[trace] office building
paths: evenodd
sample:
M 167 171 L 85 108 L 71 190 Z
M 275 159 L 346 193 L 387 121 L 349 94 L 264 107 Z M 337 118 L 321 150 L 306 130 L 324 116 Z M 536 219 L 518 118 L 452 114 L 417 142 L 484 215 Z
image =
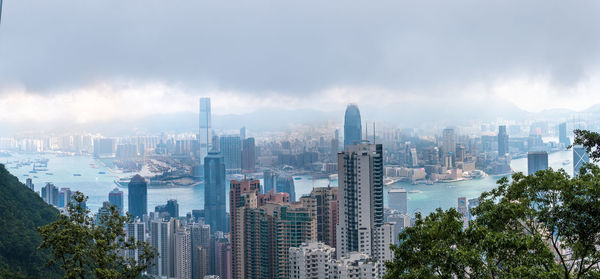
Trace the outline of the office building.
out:
M 501 125 L 499 126 L 498 137 L 498 156 L 504 156 L 509 153 L 509 137 L 506 130 L 506 126 L 505 125 Z
M 143 177 L 138 174 L 136 174 L 130 181 L 128 185 L 128 210 L 131 215 L 135 218 L 136 217 L 143 221 L 143 215 L 147 215 L 147 183 Z
M 115 140 L 110 138 L 98 138 L 93 140 L 93 145 L 94 157 L 97 158 L 105 158 L 114 157 L 115 155 Z
M 223 156 L 226 169 L 231 170 L 241 170 L 241 140 L 239 136 L 221 136 L 219 140 L 220 141 L 219 148 L 220 146 L 220 151 Z
M 397 210 L 400 214 L 406 214 L 408 213 L 407 204 L 407 193 L 406 189 L 390 189 L 388 192 L 388 207 L 391 209 Z
M 246 171 L 253 171 L 255 168 L 256 162 L 255 139 L 253 138 L 248 138 L 243 140 L 242 159 L 242 169 Z
M 391 260 L 391 252 L 386 243 L 392 244 L 394 238 L 391 224 L 384 223 L 383 200 L 383 149 L 381 144 L 362 143 L 355 145 L 349 146 L 342 152 L 338 154 L 338 174 L 339 178 L 338 197 L 338 219 L 336 248 L 337 258 L 342 258 L 353 252 L 360 252 L 373 257 L 378 260 Z
M 272 170 L 266 170 L 264 171 L 263 180 L 264 181 L 263 186 L 262 193 L 265 194 L 271 191 L 271 190 L 275 191 L 276 180 L 277 176 L 276 172 Z
M 463 221 L 463 227 L 467 227 L 469 218 L 468 215 L 467 201 L 466 197 L 459 197 L 458 200 L 457 212 L 461 214 L 461 217 Z
M 294 180 L 292 176 L 287 174 L 281 174 L 283 175 L 278 175 L 276 179 L 276 192 L 279 192 L 288 193 L 290 197 L 290 201 L 292 202 L 296 201 L 295 196 L 295 187 Z
M 41 191 L 42 199 L 47 203 L 51 205 L 58 206 L 59 204 L 59 192 L 58 188 L 51 183 L 47 183 L 46 186 L 42 187 Z
M 164 218 L 168 219 L 173 218 L 178 218 L 179 216 L 179 206 L 177 200 L 173 199 L 169 199 L 165 205 L 159 205 L 155 207 L 155 212 L 158 213 L 160 218 Z
M 396 211 L 394 211 L 394 213 L 386 216 L 386 222 L 392 223 L 394 228 L 395 235 L 394 236 L 394 243 L 398 245 L 400 242 L 398 236 L 398 234 L 411 225 L 411 220 L 410 215 L 406 214 L 401 214 Z
M 123 191 L 119 190 L 118 188 L 114 188 L 110 193 L 109 191 L 108 200 L 111 205 L 114 205 L 121 215 L 123 215 L 124 206 Z
M 61 188 L 58 194 L 58 205 L 56 205 L 60 208 L 67 208 L 69 204 L 72 200 L 73 192 L 69 189 L 71 188 Z
M 206 98 L 200 98 L 199 109 L 199 131 L 198 138 L 200 150 L 199 162 L 201 163 L 204 162 L 204 157 L 208 155 L 208 153 L 211 149 L 212 132 L 211 127 L 211 107 L 210 98 L 204 97 Z
M 190 231 L 185 227 L 175 233 L 175 239 L 174 243 L 175 247 L 175 252 L 174 256 L 175 260 L 175 277 L 179 279 L 192 279 L 192 248 Z
M 226 232 L 230 230 L 226 225 L 226 179 L 224 159 L 220 153 L 211 151 L 205 159 L 204 164 L 204 169 L 205 176 L 204 185 L 205 207 L 204 205 L 205 219 L 205 223 L 210 225 L 213 230 Z
M 142 241 L 146 241 L 146 223 L 138 219 L 134 221 L 129 223 L 128 223 L 126 227 L 126 231 L 127 239 L 133 239 L 134 242 Z M 141 256 L 144 252 L 142 248 L 137 249 L 131 249 L 127 251 L 127 256 L 136 260 L 139 261 Z
M 534 174 L 535 172 L 548 169 L 548 153 L 544 151 L 539 151 L 535 152 L 528 152 L 527 160 L 528 166 L 528 175 Z
M 456 139 L 455 130 L 452 128 L 447 128 L 443 130 L 442 141 L 442 153 L 441 157 L 443 166 L 448 169 L 455 167 L 456 151 Z
M 480 202 L 479 198 L 468 199 L 468 220 L 473 220 L 475 219 L 475 215 L 472 213 L 472 209 L 478 206 L 479 206 Z
M 330 266 L 335 257 L 335 249 L 321 242 L 308 242 L 296 247 L 291 247 L 289 252 L 290 278 L 295 279 L 314 279 L 329 278 Z
M 563 122 L 558 125 L 559 143 L 566 147 L 570 145 L 570 140 L 568 136 L 567 135 L 567 123 Z
M 30 190 L 35 191 L 34 189 L 34 185 L 31 178 L 27 178 L 26 181 L 26 185 Z
M 573 172 L 574 176 L 578 175 L 580 172 L 581 167 L 586 163 L 590 163 L 589 155 L 585 148 L 581 145 L 577 145 L 573 147 Z
M 344 148 L 362 142 L 362 128 L 360 112 L 358 106 L 355 104 L 349 104 L 346 109 L 345 113 L 344 124 Z
M 154 220 L 156 221 L 151 221 L 151 245 L 157 250 L 158 254 L 153 260 L 153 264 L 150 269 L 149 273 L 156 276 L 165 277 L 169 276 L 170 264 L 169 258 L 171 254 L 171 233 L 169 222 L 165 221 L 158 221 Z

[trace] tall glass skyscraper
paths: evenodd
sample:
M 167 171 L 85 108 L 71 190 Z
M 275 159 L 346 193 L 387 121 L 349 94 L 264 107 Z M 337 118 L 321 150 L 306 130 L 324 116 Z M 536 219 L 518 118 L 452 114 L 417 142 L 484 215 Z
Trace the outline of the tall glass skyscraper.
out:
M 219 152 L 211 152 L 204 158 L 204 167 L 205 179 L 204 183 L 205 203 L 204 211 L 206 224 L 209 224 L 213 231 L 227 231 L 226 224 L 226 180 L 224 158 Z
M 204 163 L 204 157 L 207 156 L 208 152 L 210 149 L 211 141 L 212 137 L 211 132 L 211 109 L 210 98 L 205 97 L 200 99 L 199 110 L 199 131 L 198 138 L 200 146 L 200 163 Z
M 360 112 L 358 106 L 355 104 L 349 104 L 346 109 L 345 113 L 344 130 L 344 149 L 351 145 L 353 145 L 361 142 L 362 138 L 362 129 Z
M 499 126 L 498 137 L 498 156 L 503 156 L 508 153 L 509 153 L 509 137 L 506 130 L 506 126 L 505 125 L 501 125 Z
M 141 220 L 143 220 L 143 215 L 147 214 L 147 183 L 143 177 L 138 174 L 136 174 L 130 181 L 128 185 L 128 211 L 134 218 L 137 217 Z
M 584 163 L 589 163 L 589 155 L 586 150 L 582 145 L 577 145 L 573 147 L 573 176 L 577 176 L 579 174 L 580 170 Z
M 527 158 L 528 166 L 528 175 L 534 174 L 535 172 L 548 169 L 548 153 L 544 151 L 539 151 L 537 152 L 528 152 L 528 160 Z
M 222 136 L 219 143 L 221 154 L 223 154 L 226 169 L 241 169 L 241 158 L 242 154 L 241 144 L 241 140 L 239 136 Z
M 112 206 L 113 204 L 119 212 L 121 214 L 123 214 L 123 210 L 124 206 L 123 201 L 123 191 L 121 191 L 117 188 L 114 188 L 109 194 L 108 199 L 109 197 L 109 202 Z

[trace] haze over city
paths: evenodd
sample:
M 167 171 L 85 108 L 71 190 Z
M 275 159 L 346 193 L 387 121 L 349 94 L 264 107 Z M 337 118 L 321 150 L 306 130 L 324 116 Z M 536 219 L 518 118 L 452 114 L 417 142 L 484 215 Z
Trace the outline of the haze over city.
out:
M 354 1 L 300 2 L 255 1 L 244 3 L 137 1 L 100 1 L 78 2 L 63 0 L 39 1 L 5 1 L 0 46 L 0 109 L 8 113 L 1 115 L 3 131 L 62 130 L 66 127 L 82 127 L 89 130 L 115 120 L 130 121 L 144 129 L 165 115 L 165 127 L 177 122 L 187 123 L 186 130 L 196 125 L 185 118 L 195 111 L 197 97 L 211 96 L 216 120 L 233 127 L 230 115 L 248 115 L 245 119 L 280 113 L 289 116 L 288 122 L 306 123 L 315 112 L 327 120 L 340 121 L 339 115 L 347 103 L 358 103 L 373 121 L 385 121 L 407 127 L 449 118 L 453 121 L 466 121 L 475 116 L 510 119 L 550 109 L 567 109 L 581 112 L 600 102 L 599 60 L 599 20 L 595 13 L 599 3 L 586 0 L 575 5 L 559 1 L 495 1 L 490 3 L 433 1 L 424 2 L 386 1 L 366 7 Z M 270 129 L 266 123 L 253 129 Z M 116 129 L 111 133 L 121 133 L 125 129 Z M 276 123 L 278 129 L 286 123 Z
M 600 112 L 600 1 L 439 1 L 273 1 L 43 0 L 0 0 L 0 278 L 260 279 L 571 278 L 600 278 Z

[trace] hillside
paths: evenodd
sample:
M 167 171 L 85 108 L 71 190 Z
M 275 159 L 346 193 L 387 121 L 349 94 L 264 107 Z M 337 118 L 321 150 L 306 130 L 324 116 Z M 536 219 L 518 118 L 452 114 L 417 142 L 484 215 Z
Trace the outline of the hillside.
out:
M 9 173 L 4 165 L 0 164 L 0 278 L 58 278 L 58 271 L 45 265 L 49 257 L 47 251 L 36 250 L 41 242 L 41 237 L 35 228 L 55 220 L 58 213 L 56 209 L 48 205 L 35 193 L 19 182 L 17 178 Z

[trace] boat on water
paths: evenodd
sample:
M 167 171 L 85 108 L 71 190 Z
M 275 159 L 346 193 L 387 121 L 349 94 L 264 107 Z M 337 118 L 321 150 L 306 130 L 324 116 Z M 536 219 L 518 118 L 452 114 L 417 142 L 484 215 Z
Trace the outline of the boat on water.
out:
M 29 177 L 29 175 L 27 174 L 25 174 L 22 176 Z
M 47 173 L 45 174 L 47 175 L 52 175 L 54 174 L 49 172 Z
M 38 176 L 33 176 L 33 178 L 38 178 Z
M 294 180 L 300 180 L 303 178 L 299 177 L 294 177 Z
M 105 174 L 105 172 L 104 171 L 100 171 L 100 172 L 97 173 L 99 174 Z
M 73 174 L 73 176 L 81 176 L 81 174 Z

